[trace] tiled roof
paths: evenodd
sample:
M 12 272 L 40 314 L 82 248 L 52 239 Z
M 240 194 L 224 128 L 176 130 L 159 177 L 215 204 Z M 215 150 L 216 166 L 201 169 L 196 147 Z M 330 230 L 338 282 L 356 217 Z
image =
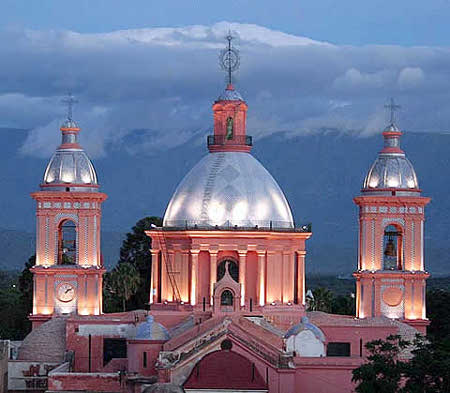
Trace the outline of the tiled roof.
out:
M 63 362 L 66 348 L 66 319 L 61 317 L 55 317 L 35 329 L 29 334 L 25 338 L 22 345 L 19 350 L 18 360 L 36 361 L 43 362 Z
M 360 319 L 352 316 L 332 314 L 327 313 L 319 311 L 315 311 L 311 312 L 306 313 L 311 323 L 319 326 L 334 326 L 357 327 L 392 327 L 396 326 L 393 320 L 384 316 Z

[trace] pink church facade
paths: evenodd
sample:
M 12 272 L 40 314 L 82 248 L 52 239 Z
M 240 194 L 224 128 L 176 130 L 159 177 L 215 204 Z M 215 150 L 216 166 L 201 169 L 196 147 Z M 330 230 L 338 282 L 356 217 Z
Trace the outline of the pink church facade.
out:
M 427 325 L 425 302 L 426 273 L 423 252 L 423 225 L 428 198 L 421 196 L 414 169 L 399 146 L 400 132 L 392 123 L 384 133 L 385 145 L 367 176 L 361 194 L 354 199 L 360 210 L 359 252 L 356 279 L 356 316 L 347 316 L 307 311 L 305 294 L 307 241 L 312 234 L 310 225 L 296 226 L 288 202 L 275 180 L 251 154 L 252 140 L 246 133 L 247 104 L 230 83 L 213 105 L 214 134 L 208 137 L 209 153 L 185 177 L 169 202 L 161 228 L 152 228 L 145 233 L 151 238 L 152 274 L 149 295 L 150 311 L 137 310 L 124 313 L 106 314 L 102 312 L 102 276 L 105 271 L 100 255 L 101 205 L 107 194 L 100 193 L 96 175 L 92 165 L 75 139 L 80 129 L 70 117 L 62 127 L 63 141 L 48 166 L 40 190 L 32 195 L 37 204 L 37 255 L 34 278 L 33 330 L 25 340 L 19 352 L 19 361 L 58 364 L 48 375 L 48 391 L 140 392 L 157 382 L 174 383 L 188 392 L 255 392 L 290 393 L 353 392 L 352 371 L 364 362 L 366 354 L 365 343 L 394 333 L 411 340 L 417 332 L 424 333 Z

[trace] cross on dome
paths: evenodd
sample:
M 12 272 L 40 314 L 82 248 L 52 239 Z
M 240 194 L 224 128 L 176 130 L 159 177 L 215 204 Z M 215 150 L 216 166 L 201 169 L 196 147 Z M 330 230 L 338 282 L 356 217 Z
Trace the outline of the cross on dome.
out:
M 228 80 L 228 85 L 232 86 L 232 73 L 238 69 L 240 64 L 240 60 L 239 51 L 235 48 L 232 47 L 232 41 L 234 38 L 231 33 L 231 31 L 229 31 L 226 37 L 227 42 L 228 40 L 228 45 L 226 49 L 222 50 L 220 54 L 219 60 L 221 68 L 227 72 Z
M 79 101 L 74 98 L 71 92 L 69 92 L 67 96 L 61 100 L 61 102 L 67 105 L 67 119 L 71 121 L 73 120 L 72 117 L 73 105 L 79 102 Z
M 390 111 L 390 123 L 393 124 L 394 124 L 395 116 L 395 111 L 399 110 L 401 107 L 401 106 L 395 103 L 394 98 L 391 98 L 389 103 L 384 106 L 384 107 Z

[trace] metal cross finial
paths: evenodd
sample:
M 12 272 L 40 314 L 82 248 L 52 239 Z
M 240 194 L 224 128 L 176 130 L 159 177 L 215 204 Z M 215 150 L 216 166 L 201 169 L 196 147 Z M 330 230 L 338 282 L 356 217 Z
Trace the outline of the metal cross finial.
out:
M 232 73 L 238 69 L 240 62 L 239 51 L 232 47 L 232 41 L 234 38 L 231 33 L 229 30 L 227 37 L 226 35 L 226 39 L 228 42 L 228 47 L 220 52 L 220 64 L 222 68 L 227 72 L 228 80 L 228 84 L 232 84 Z
M 72 120 L 72 116 L 73 104 L 78 103 L 78 99 L 77 101 L 73 96 L 71 92 L 69 92 L 67 97 L 63 99 L 62 98 L 62 103 L 68 104 L 67 105 L 67 110 L 68 108 L 67 117 L 68 120 Z
M 395 111 L 401 108 L 401 106 L 397 104 L 395 104 L 395 102 L 393 98 L 391 98 L 389 104 L 386 104 L 385 107 L 386 108 L 390 110 L 390 120 L 391 124 L 394 124 L 395 116 Z

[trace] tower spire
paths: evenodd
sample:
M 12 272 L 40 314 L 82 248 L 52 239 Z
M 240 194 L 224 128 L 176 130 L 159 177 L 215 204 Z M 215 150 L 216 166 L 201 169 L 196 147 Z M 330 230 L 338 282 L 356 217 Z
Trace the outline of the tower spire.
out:
M 71 92 L 69 92 L 67 96 L 61 100 L 61 102 L 67 105 L 67 120 L 72 121 L 73 119 L 72 120 L 73 105 L 79 102 L 76 100 L 73 96 Z
M 240 64 L 240 58 L 238 50 L 232 46 L 232 41 L 234 38 L 231 33 L 231 31 L 229 31 L 226 37 L 226 39 L 228 42 L 227 48 L 221 51 L 219 61 L 221 67 L 227 74 L 227 82 L 228 86 L 232 86 L 232 73 L 238 69 Z
M 395 111 L 399 110 L 401 107 L 401 106 L 395 103 L 394 98 L 391 97 L 389 103 L 385 105 L 385 108 L 389 110 L 390 112 L 390 123 L 393 124 L 394 124 L 395 120 Z

